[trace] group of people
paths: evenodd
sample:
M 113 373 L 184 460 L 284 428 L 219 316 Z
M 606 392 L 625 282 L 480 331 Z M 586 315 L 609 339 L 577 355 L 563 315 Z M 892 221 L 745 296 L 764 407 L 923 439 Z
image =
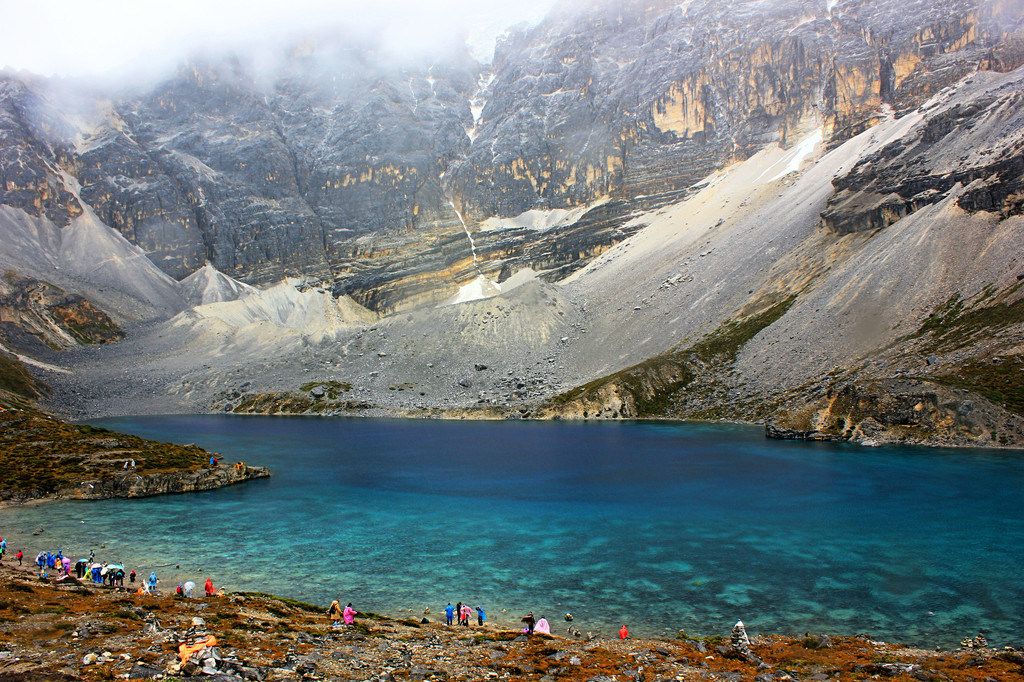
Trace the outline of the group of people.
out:
M 41 577 L 51 577 L 57 581 L 73 578 L 79 580 L 88 580 L 95 584 L 124 588 L 126 576 L 131 589 L 140 595 L 158 595 L 157 585 L 161 582 L 153 570 L 147 579 L 139 581 L 139 588 L 134 588 L 138 577 L 134 569 L 128 572 L 122 563 L 96 562 L 94 551 L 90 551 L 88 558 L 82 558 L 75 561 L 73 571 L 71 558 L 63 556 L 63 550 L 59 549 L 55 552 L 47 550 L 39 552 L 35 560 Z M 190 581 L 183 583 L 179 583 L 176 592 L 183 597 L 191 597 L 195 584 Z M 218 594 L 214 586 L 211 578 L 207 578 L 204 587 L 205 596 L 210 597 Z M 0 562 L 7 545 L 6 540 L 0 537 Z M 23 552 L 19 551 L 15 556 L 22 566 Z
M 452 625 L 456 615 L 458 616 L 458 625 L 463 626 L 469 626 L 469 621 L 472 615 L 473 610 L 468 604 L 464 604 L 460 601 L 454 608 L 450 602 L 445 606 L 446 625 Z M 475 608 L 477 616 L 478 626 L 483 626 L 486 619 L 486 615 L 484 610 L 480 604 Z
M 551 635 L 550 625 L 545 616 L 543 615 L 537 620 L 532 611 L 520 620 L 525 624 L 523 630 L 524 634 L 531 635 L 536 633 Z M 627 627 L 624 623 L 619 630 L 619 635 L 620 639 L 626 639 L 630 636 Z M 567 623 L 573 621 L 573 615 L 566 612 L 565 619 Z M 574 628 L 570 625 L 570 634 Z
M 94 552 L 90 551 L 88 559 L 83 558 L 75 562 L 75 576 L 79 581 L 87 577 L 94 583 L 123 587 L 126 574 L 123 564 L 95 563 Z M 41 575 L 46 576 L 47 569 L 55 571 L 57 581 L 71 576 L 71 561 L 59 548 L 56 553 L 42 550 L 35 559 Z M 336 627 L 341 620 L 347 626 L 352 626 L 358 613 L 350 602 L 343 609 L 336 598 L 329 607 L 327 617 Z M 468 626 L 474 609 L 460 601 L 455 607 L 449 602 L 444 609 L 447 625 L 451 626 L 457 617 L 459 626 Z M 523 632 L 528 635 L 536 633 L 551 635 L 550 625 L 543 614 L 538 620 L 531 612 L 520 620 L 524 623 Z M 154 570 L 146 580 L 142 580 L 136 594 L 157 594 L 158 578 Z M 190 599 L 196 584 L 191 581 L 177 584 L 176 594 Z M 211 578 L 207 578 L 203 588 L 208 598 L 217 594 Z M 483 626 L 486 620 L 486 614 L 482 606 L 475 607 L 478 626 Z M 0 538 L 0 563 L 7 548 L 6 539 Z M 132 570 L 126 575 L 133 587 L 137 578 L 136 572 Z M 619 631 L 620 638 L 625 639 L 630 636 L 624 623 Z M 19 551 L 16 556 L 21 566 L 23 552 Z M 566 614 L 566 621 L 572 621 L 572 614 Z
M 122 563 L 96 562 L 94 551 L 90 551 L 89 558 L 81 558 L 75 561 L 73 577 L 78 580 L 88 579 L 95 584 L 124 587 L 126 576 L 131 584 L 135 583 L 137 576 L 134 570 L 128 572 Z M 41 577 L 51 577 L 49 571 L 53 572 L 52 578 L 59 581 L 72 577 L 72 562 L 70 558 L 64 556 L 62 550 L 58 549 L 56 553 L 49 551 L 41 551 L 36 557 L 35 561 Z M 22 552 L 19 552 L 19 563 L 20 565 Z
M 525 625 L 523 630 L 525 634 L 530 635 L 537 633 L 551 635 L 550 625 L 545 616 L 543 615 L 537 620 L 532 611 L 525 616 L 521 620 Z
M 195 587 L 195 583 L 192 581 L 187 581 L 183 583 L 178 583 L 176 590 L 177 595 L 187 598 L 192 598 Z M 204 591 L 207 598 L 213 596 L 217 593 L 212 582 L 212 578 L 208 577 L 204 585 Z
M 341 618 L 346 626 L 353 626 L 355 617 L 358 613 L 350 602 L 342 610 L 339 600 L 335 599 L 331 604 L 329 608 L 327 618 L 335 626 L 339 625 L 338 618 Z

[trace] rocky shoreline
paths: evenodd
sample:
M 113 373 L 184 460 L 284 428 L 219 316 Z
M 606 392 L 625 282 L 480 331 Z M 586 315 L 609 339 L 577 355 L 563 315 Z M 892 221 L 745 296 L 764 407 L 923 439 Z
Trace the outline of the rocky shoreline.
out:
M 982 639 L 967 640 L 959 651 L 928 651 L 875 641 L 867 636 L 758 636 L 749 640 L 739 631 L 697 638 L 681 632 L 676 640 L 608 639 L 572 631 L 565 637 L 536 634 L 528 638 L 520 631 L 492 627 L 449 627 L 425 618 L 396 619 L 375 614 L 359 613 L 354 627 L 334 626 L 322 607 L 264 594 L 226 593 L 203 599 L 139 595 L 119 588 L 101 587 L 69 580 L 59 583 L 44 582 L 32 572 L 5 564 L 0 569 L 0 681 L 12 682 L 20 680 L 199 679 L 221 682 L 243 680 L 483 680 L 487 679 L 607 682 L 623 680 L 754 680 L 761 682 L 843 679 L 967 680 L 1018 679 L 1024 672 L 1024 653 L 1017 649 L 993 650 Z M 193 652 L 182 654 L 182 644 Z
M 8 409 L 0 412 L 0 466 L 7 473 L 0 487 L 0 504 L 21 503 L 34 500 L 134 498 L 211 490 L 246 481 L 270 476 L 269 468 L 249 465 L 242 462 L 223 462 L 219 456 L 193 444 L 183 445 L 157 442 L 88 425 L 72 424 L 35 410 Z
M 63 489 L 56 493 L 55 498 L 92 500 L 115 498 L 137 498 L 168 494 L 179 494 L 211 490 L 270 476 L 269 468 L 260 466 L 250 466 L 244 463 L 219 463 L 203 469 L 145 474 L 140 474 L 129 470 L 105 481 L 85 482 L 78 486 Z

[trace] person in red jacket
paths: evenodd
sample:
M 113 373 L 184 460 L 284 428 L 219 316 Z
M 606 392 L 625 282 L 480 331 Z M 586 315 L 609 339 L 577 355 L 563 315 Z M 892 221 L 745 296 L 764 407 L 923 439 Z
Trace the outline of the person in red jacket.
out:
M 208 577 L 207 581 L 205 583 L 204 587 L 206 596 L 210 597 L 214 595 L 214 587 L 212 582 L 212 578 Z
M 24 552 L 20 551 L 15 555 L 18 560 L 20 566 L 22 565 L 23 553 Z
M 620 627 L 619 633 L 620 639 L 628 639 L 629 633 L 626 625 L 624 624 Z

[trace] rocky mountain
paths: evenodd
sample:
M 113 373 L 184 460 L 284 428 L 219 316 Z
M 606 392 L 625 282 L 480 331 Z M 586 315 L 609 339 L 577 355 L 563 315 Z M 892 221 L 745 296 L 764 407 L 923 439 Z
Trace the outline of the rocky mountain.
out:
M 271 62 L 246 56 L 194 59 L 157 85 L 112 92 L 76 90 L 10 73 L 0 80 L 0 262 L 18 272 L 80 294 L 135 331 L 113 348 L 77 352 L 74 378 L 56 377 L 57 394 L 111 380 L 103 366 L 111 356 L 156 376 L 150 402 L 182 401 L 182 409 L 234 408 L 245 391 L 292 391 L 303 368 L 354 386 L 350 402 L 411 410 L 486 407 L 534 416 L 722 416 L 763 420 L 785 409 L 808 410 L 841 383 L 909 376 L 981 392 L 1018 415 L 1014 378 L 1004 371 L 956 372 L 955 364 L 1018 356 L 1021 324 L 1014 243 L 1022 223 L 1024 4 L 1021 0 L 771 0 L 613 0 L 582 5 L 564 1 L 540 24 L 509 32 L 486 65 L 457 49 L 426 64 L 395 60 L 364 37 L 318 34 Z M 948 323 L 976 331 L 945 347 L 928 321 L 951 305 L 958 314 Z M 233 378 L 242 359 L 268 363 L 244 391 Z M 107 389 L 145 405 L 130 384 Z M 194 364 L 173 360 L 186 347 Z
M 622 227 L 637 209 L 665 203 L 711 172 L 771 144 L 787 144 L 819 127 L 833 144 L 871 125 L 883 104 L 906 110 L 978 68 L 1010 70 L 1024 59 L 1019 43 L 1021 3 L 919 0 L 908 7 L 881 0 L 845 2 L 647 2 L 563 5 L 545 22 L 502 41 L 490 66 L 457 54 L 431 65 L 395 66 L 370 45 L 325 38 L 298 47 L 267 75 L 242 59 L 196 61 L 148 91 L 88 101 L 87 125 L 32 85 L 8 77 L 3 88 L 3 202 L 65 226 L 89 205 L 99 218 L 144 250 L 162 270 L 178 280 L 209 261 L 220 271 L 249 283 L 270 283 L 288 275 L 312 275 L 381 313 L 441 300 L 480 269 L 499 282 L 523 266 L 564 275 L 630 232 Z M 488 217 L 515 218 L 532 211 L 592 206 L 602 205 L 543 235 L 514 220 L 501 230 L 479 230 Z

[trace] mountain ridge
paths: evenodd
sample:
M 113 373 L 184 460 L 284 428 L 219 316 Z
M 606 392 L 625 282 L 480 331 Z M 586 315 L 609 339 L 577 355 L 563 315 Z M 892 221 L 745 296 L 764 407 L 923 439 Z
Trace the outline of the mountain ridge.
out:
M 373 52 L 323 43 L 319 52 L 287 57 L 275 78 L 257 77 L 242 60 L 192 62 L 152 90 L 97 104 L 92 128 L 29 85 L 9 76 L 0 89 L 0 224 L 19 249 L 0 248 L 0 263 L 38 278 L 54 272 L 55 238 L 93 220 L 174 277 L 154 299 L 154 275 L 61 273 L 55 285 L 74 288 L 129 327 L 126 340 L 102 349 L 74 349 L 73 374 L 54 376 L 54 402 L 76 412 L 232 410 L 259 394 L 301 395 L 308 378 L 353 386 L 346 402 L 407 414 L 479 411 L 506 416 L 728 418 L 759 420 L 807 411 L 847 387 L 911 378 L 973 392 L 970 401 L 1006 395 L 1015 365 L 991 360 L 1019 356 L 1018 261 L 1012 247 L 1022 230 L 1024 2 L 920 1 L 906 7 L 880 0 L 826 3 L 619 2 L 578 9 L 561 6 L 539 25 L 509 34 L 488 66 L 464 56 L 422 67 L 376 64 Z M 1001 305 L 1005 317 L 939 354 L 926 322 L 957 295 L 962 325 Z M 254 312 L 283 280 L 296 312 L 310 296 L 342 302 L 339 325 Z M 972 443 L 1022 443 L 1011 399 L 998 429 L 979 425 Z M 232 298 L 247 285 L 261 289 L 236 302 L 204 301 L 203 291 Z M 633 391 L 618 374 L 636 367 L 670 368 L 637 375 Z M 729 337 L 727 355 L 695 350 Z M 187 277 L 203 286 L 192 291 L 173 281 Z M 112 378 L 108 362 L 133 370 Z

